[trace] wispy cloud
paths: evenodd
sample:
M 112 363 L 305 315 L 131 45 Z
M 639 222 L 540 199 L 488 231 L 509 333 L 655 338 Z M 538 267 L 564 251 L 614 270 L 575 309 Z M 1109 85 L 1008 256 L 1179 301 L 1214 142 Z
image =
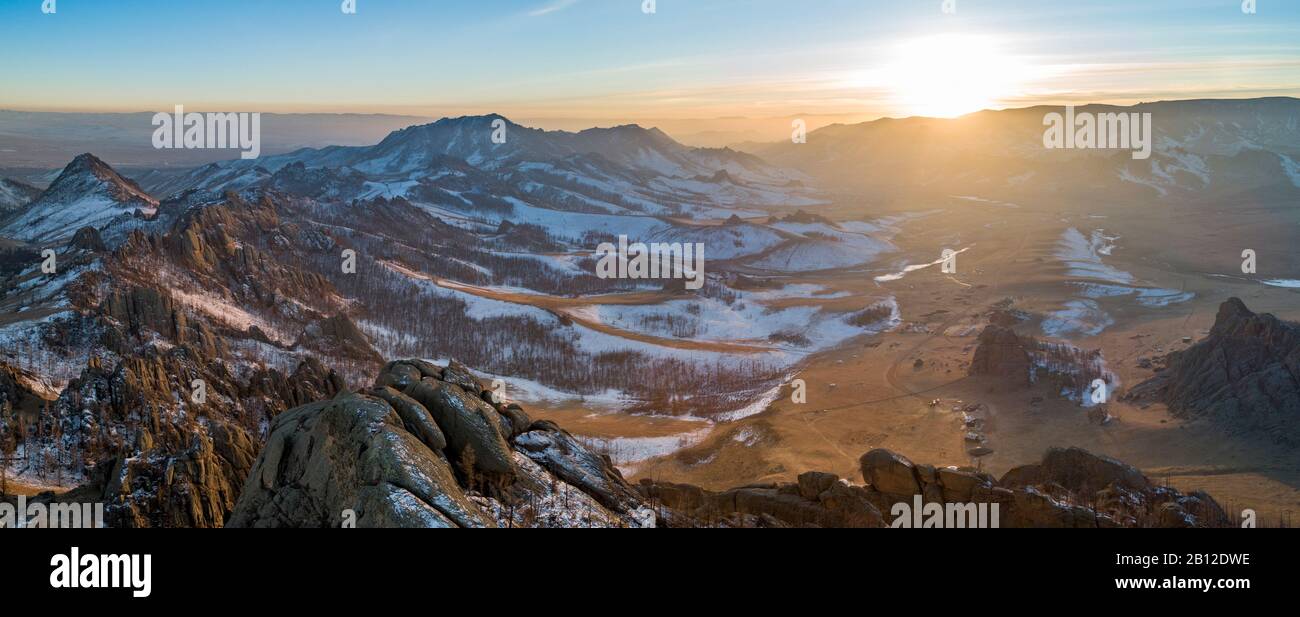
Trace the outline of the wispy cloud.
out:
M 581 0 L 552 0 L 552 1 L 528 13 L 529 15 L 535 17 L 557 12 L 564 10 L 578 3 Z

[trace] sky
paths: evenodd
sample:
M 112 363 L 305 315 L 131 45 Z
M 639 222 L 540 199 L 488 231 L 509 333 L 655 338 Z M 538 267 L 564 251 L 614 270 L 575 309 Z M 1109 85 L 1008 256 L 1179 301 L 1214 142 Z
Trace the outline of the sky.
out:
M 1126 103 L 1164 99 L 1300 95 L 1300 1 L 1257 0 L 1255 14 L 1243 13 L 1241 0 L 1097 0 L 1093 1 L 951 0 L 956 11 L 946 13 L 944 0 L 656 0 L 653 13 L 643 12 L 643 0 L 356 0 L 356 14 L 344 14 L 341 0 L 55 0 L 55 14 L 42 13 L 42 0 L 0 0 L 0 109 L 47 111 L 159 111 L 181 104 L 190 110 L 231 111 L 389 113 L 426 116 L 497 113 L 555 124 L 589 125 L 641 120 L 730 122 L 795 117 L 842 121 L 916 115 L 952 116 L 983 108 L 1094 102 Z

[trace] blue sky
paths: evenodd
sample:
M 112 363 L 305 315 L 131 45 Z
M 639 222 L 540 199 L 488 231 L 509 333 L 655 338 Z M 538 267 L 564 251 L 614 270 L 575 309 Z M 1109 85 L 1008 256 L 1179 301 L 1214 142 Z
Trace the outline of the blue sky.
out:
M 643 14 L 640 0 L 357 0 L 357 14 L 344 15 L 337 0 L 58 0 L 55 15 L 41 13 L 41 0 L 0 0 L 0 108 L 38 110 L 139 111 L 172 108 L 277 111 L 383 112 L 433 116 L 494 111 L 522 117 L 595 119 L 769 117 L 804 114 L 860 118 L 918 114 L 951 115 L 979 107 L 1075 102 L 1300 94 L 1300 1 L 1258 0 L 1256 15 L 1243 14 L 1240 0 L 1100 0 L 1092 1 L 956 0 L 956 13 L 944 14 L 941 0 L 657 0 L 655 14 Z

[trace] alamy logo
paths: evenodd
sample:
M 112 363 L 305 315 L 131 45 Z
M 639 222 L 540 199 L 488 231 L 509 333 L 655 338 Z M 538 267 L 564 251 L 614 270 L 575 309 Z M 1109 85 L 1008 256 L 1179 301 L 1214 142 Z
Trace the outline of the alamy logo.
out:
M 891 507 L 891 515 L 895 517 L 891 524 L 891 528 L 999 528 L 1000 503 L 951 503 L 941 504 L 936 502 L 924 503 L 921 495 L 915 495 L 912 504 L 898 502 Z
M 1089 398 L 1093 405 L 1106 404 L 1108 397 L 1107 383 L 1101 379 L 1095 379 L 1091 382 Z
M 627 235 L 619 235 L 617 246 L 611 243 L 601 243 L 596 250 L 597 257 L 596 276 L 602 279 L 686 279 L 685 288 L 692 290 L 700 289 L 704 282 L 703 243 L 629 243 Z
M 806 122 L 802 119 L 796 119 L 792 121 L 792 134 L 791 139 L 793 144 L 805 144 L 807 141 L 807 127 Z
M 104 503 L 28 503 L 26 496 L 19 495 L 16 500 L 16 505 L 5 502 L 0 504 L 0 528 L 60 528 L 69 529 L 100 528 L 104 527 Z
M 957 274 L 957 258 L 958 252 L 951 249 L 945 248 L 941 253 L 941 272 L 944 274 Z
M 49 565 L 53 567 L 50 577 L 50 586 L 56 589 L 74 588 L 94 588 L 131 589 L 133 596 L 138 598 L 147 597 L 151 594 L 151 555 L 122 554 L 114 555 L 80 554 L 78 546 L 70 548 L 70 554 L 53 554 Z
M 1144 160 L 1150 157 L 1152 146 L 1152 113 L 1105 113 L 1075 112 L 1074 106 L 1066 106 L 1064 115 L 1053 111 L 1044 116 L 1043 125 L 1048 127 L 1044 133 L 1043 140 L 1044 147 L 1050 149 L 1132 149 L 1132 159 Z
M 260 155 L 260 113 L 199 113 L 195 112 L 185 113 L 183 105 L 176 105 L 173 114 L 159 112 L 153 116 L 152 125 L 158 127 L 153 134 L 152 142 L 155 149 L 216 149 L 239 148 L 243 159 L 257 159 Z
M 1241 270 L 1243 274 L 1256 274 L 1256 252 L 1252 249 L 1244 249 L 1241 254 L 1242 260 Z

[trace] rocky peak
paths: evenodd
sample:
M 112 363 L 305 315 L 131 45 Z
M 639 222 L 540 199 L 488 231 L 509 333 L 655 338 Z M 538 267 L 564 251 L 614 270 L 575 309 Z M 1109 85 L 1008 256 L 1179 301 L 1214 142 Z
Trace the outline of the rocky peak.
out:
M 76 249 L 91 252 L 102 252 L 108 250 L 102 238 L 97 230 L 93 227 L 83 227 L 76 232 L 70 242 L 69 247 Z
M 82 154 L 68 164 L 52 184 L 37 198 L 0 229 L 0 235 L 27 241 L 49 241 L 67 239 L 77 230 L 87 226 L 100 228 L 116 220 L 129 219 L 139 213 L 151 215 L 157 210 L 158 202 L 133 181 L 122 176 L 101 160 L 90 154 Z
M 1130 399 L 1165 402 L 1173 413 L 1188 418 L 1210 418 L 1231 433 L 1250 432 L 1265 435 L 1282 445 L 1300 446 L 1300 326 L 1280 320 L 1271 314 L 1258 314 L 1250 311 L 1240 299 L 1230 298 L 1221 305 L 1209 336 L 1186 349 L 1169 355 L 1166 369 L 1133 389 Z
M 1257 316 L 1247 308 L 1243 301 L 1236 297 L 1232 297 L 1222 303 L 1216 316 L 1214 330 L 1222 330 L 1231 328 L 1241 320 L 1251 318 Z
M 74 158 L 50 186 L 46 193 L 47 195 L 65 190 L 70 186 L 89 186 L 91 177 L 98 180 L 103 189 L 116 200 L 122 202 L 140 202 L 156 208 L 158 201 L 150 196 L 134 181 L 122 176 L 108 164 L 92 154 L 84 153 Z

